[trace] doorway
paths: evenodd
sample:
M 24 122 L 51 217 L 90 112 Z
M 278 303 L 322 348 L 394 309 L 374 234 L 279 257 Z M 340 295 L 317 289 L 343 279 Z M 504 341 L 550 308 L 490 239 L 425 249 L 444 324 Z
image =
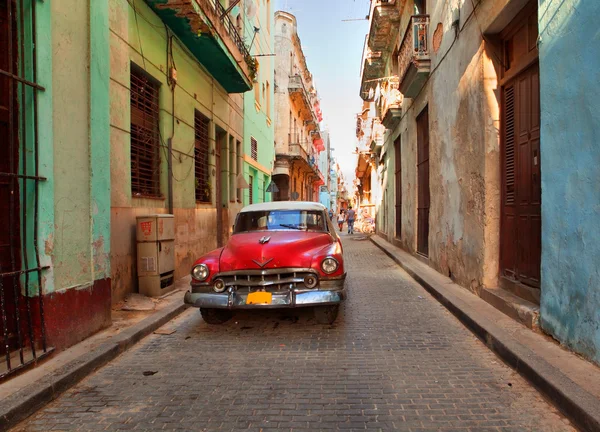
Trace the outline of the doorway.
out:
M 501 93 L 501 162 L 502 184 L 501 255 L 501 276 L 538 288 L 540 283 L 541 247 L 541 191 L 540 140 L 540 110 L 539 65 L 537 59 L 537 5 L 531 4 L 502 33 L 504 65 Z
M 417 252 L 422 255 L 428 256 L 429 221 L 430 205 L 429 155 L 429 135 L 428 112 L 428 106 L 417 116 L 417 161 L 418 183 L 418 210 L 417 221 L 418 225 L 417 230 Z
M 402 238 L 402 232 L 401 234 L 402 226 L 402 177 L 401 154 L 401 138 L 400 136 L 394 141 L 395 163 L 395 236 L 398 240 Z

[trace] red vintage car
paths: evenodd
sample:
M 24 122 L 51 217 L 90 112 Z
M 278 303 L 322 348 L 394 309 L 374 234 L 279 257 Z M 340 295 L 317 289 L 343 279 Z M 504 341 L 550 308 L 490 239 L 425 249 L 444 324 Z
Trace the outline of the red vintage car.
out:
M 226 246 L 215 250 L 199 258 L 193 266 L 191 288 L 185 295 L 185 303 L 199 308 L 203 318 L 208 324 L 221 324 L 231 318 L 233 309 L 248 309 L 314 307 L 317 320 L 322 323 L 333 323 L 337 317 L 340 303 L 346 298 L 345 281 L 346 275 L 341 241 L 323 205 L 311 202 L 272 202 L 247 206 L 238 214 L 231 237 Z

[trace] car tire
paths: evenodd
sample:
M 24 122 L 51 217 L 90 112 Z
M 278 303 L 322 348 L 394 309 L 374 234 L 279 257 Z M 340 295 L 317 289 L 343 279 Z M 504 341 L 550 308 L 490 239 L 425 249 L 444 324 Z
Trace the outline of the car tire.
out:
M 222 324 L 226 322 L 231 319 L 233 314 L 230 310 L 220 309 L 213 309 L 201 308 L 200 312 L 204 321 L 208 324 L 219 325 L 217 324 Z
M 323 324 L 333 324 L 337 318 L 339 311 L 339 305 L 330 305 L 328 306 L 319 306 L 314 308 L 314 314 L 316 319 L 318 323 Z

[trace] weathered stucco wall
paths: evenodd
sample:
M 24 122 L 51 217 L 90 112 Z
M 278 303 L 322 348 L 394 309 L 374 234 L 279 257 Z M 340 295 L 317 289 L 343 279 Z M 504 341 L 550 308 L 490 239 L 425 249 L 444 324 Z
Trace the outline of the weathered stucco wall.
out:
M 109 169 L 108 98 L 108 9 L 95 2 L 68 0 L 60 6 L 53 4 L 52 13 L 52 91 L 53 117 L 52 122 L 54 179 L 54 234 L 47 239 L 44 250 L 52 255 L 54 281 L 48 288 L 59 290 L 72 287 L 81 288 L 93 284 L 94 280 L 108 278 L 110 274 L 109 251 L 109 216 L 108 205 L 110 193 Z
M 137 291 L 135 225 L 137 215 L 167 212 L 168 183 L 166 149 L 161 149 L 161 191 L 165 199 L 153 200 L 132 197 L 130 165 L 130 66 L 132 62 L 143 68 L 161 84 L 159 96 L 161 134 L 164 140 L 173 137 L 173 199 L 176 237 L 175 278 L 187 275 L 194 259 L 216 247 L 216 221 L 215 194 L 216 180 L 215 163 L 216 127 L 225 132 L 236 141 L 243 140 L 243 96 L 239 94 L 228 95 L 225 91 L 175 39 L 173 43 L 173 55 L 177 71 L 177 85 L 174 92 L 174 100 L 166 80 L 166 33 L 163 23 L 142 0 L 136 0 L 137 20 L 133 9 L 126 0 L 110 0 L 111 81 L 110 85 L 111 105 L 111 215 L 112 231 L 111 240 L 112 254 L 113 302 L 122 299 L 125 294 Z M 210 154 L 209 159 L 212 204 L 197 204 L 195 199 L 194 152 L 194 117 L 196 109 L 210 119 Z M 230 207 L 224 210 L 229 216 L 224 225 L 224 230 L 230 227 L 241 204 L 227 203 Z M 223 170 L 228 174 L 227 157 L 222 156 Z M 224 183 L 223 188 L 228 191 L 228 186 Z
M 498 282 L 500 181 L 498 76 L 497 65 L 492 61 L 491 46 L 482 40 L 482 31 L 500 31 L 526 2 L 520 0 L 483 1 L 478 7 L 476 20 L 471 2 L 437 2 L 428 5 L 430 17 L 429 39 L 433 40 L 435 31 L 437 40 L 431 44 L 432 73 L 418 96 L 403 101 L 403 116 L 397 127 L 386 132 L 384 148 L 385 173 L 382 188 L 389 190 L 385 198 L 390 204 L 381 203 L 378 211 L 385 211 L 385 226 L 380 222 L 378 229 L 409 251 L 416 252 L 417 238 L 417 212 L 418 198 L 416 118 L 427 105 L 429 112 L 430 154 L 430 209 L 429 264 L 443 274 L 451 276 L 456 282 L 476 292 L 483 286 L 496 286 Z M 401 139 L 402 162 L 402 233 L 395 233 L 395 180 L 394 141 L 399 135 Z M 408 1 L 401 19 L 399 39 L 403 36 L 414 6 Z M 455 28 L 451 26 L 456 7 L 460 8 L 459 36 L 455 37 Z
M 539 14 L 540 46 L 541 128 L 542 204 L 542 265 L 541 324 L 544 329 L 568 346 L 600 364 L 600 128 L 600 90 L 598 86 L 600 65 L 600 41 L 597 19 L 600 14 L 600 3 L 592 1 L 568 0 L 561 2 L 541 0 Z

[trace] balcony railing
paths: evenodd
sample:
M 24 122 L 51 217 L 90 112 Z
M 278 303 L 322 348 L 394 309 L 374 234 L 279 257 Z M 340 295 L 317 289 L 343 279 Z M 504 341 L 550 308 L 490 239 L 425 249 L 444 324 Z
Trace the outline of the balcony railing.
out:
M 226 14 L 226 10 L 221 3 L 217 0 L 210 0 L 211 3 L 217 14 L 221 17 L 224 26 L 227 32 L 232 39 L 242 55 L 243 55 L 245 59 L 250 55 L 249 51 L 245 43 L 242 38 L 239 34 L 235 25 L 228 14 Z
M 406 30 L 400 50 L 398 60 L 398 65 L 400 77 L 400 90 L 405 97 L 414 98 L 421 90 L 430 71 L 429 24 L 429 15 L 413 15 Z

